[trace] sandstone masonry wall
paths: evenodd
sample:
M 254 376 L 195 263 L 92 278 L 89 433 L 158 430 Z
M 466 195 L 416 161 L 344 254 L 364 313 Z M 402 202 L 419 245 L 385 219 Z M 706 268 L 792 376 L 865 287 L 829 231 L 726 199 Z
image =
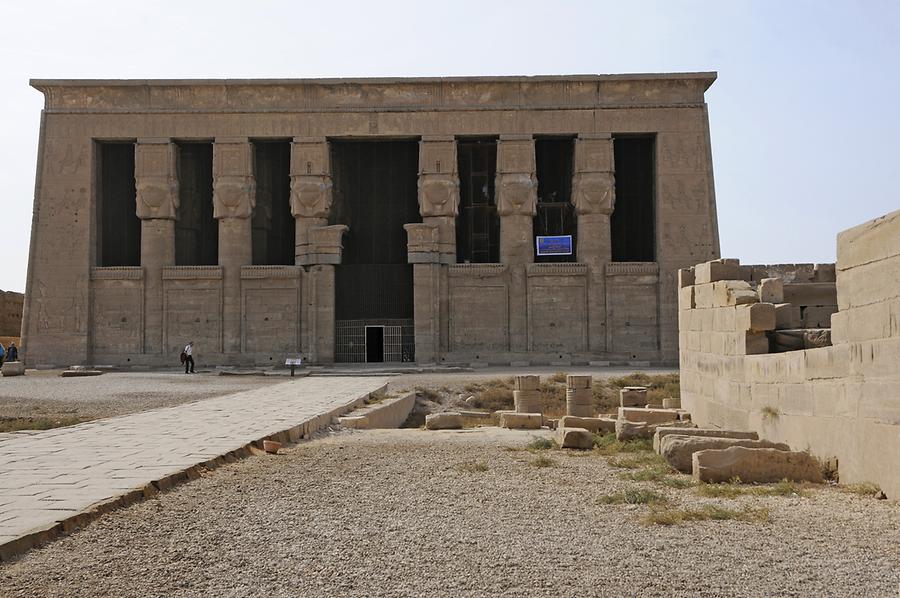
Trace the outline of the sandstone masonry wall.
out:
M 682 405 L 692 413 L 693 420 L 703 426 L 756 431 L 762 439 L 785 443 L 837 465 L 841 483 L 874 482 L 890 497 L 900 496 L 900 292 L 900 210 L 840 233 L 837 242 L 836 284 L 838 311 L 830 316 L 832 345 L 770 354 L 779 327 L 791 325 L 776 321 L 776 304 L 759 300 L 766 290 L 760 279 L 778 273 L 784 280 L 808 285 L 793 295 L 802 302 L 827 302 L 830 265 L 742 266 L 735 260 L 708 262 L 680 272 L 679 325 Z M 813 311 L 810 320 L 819 325 L 823 316 Z M 785 299 L 790 298 L 789 285 L 784 285 Z
M 0 291 L 0 336 L 9 337 L 19 337 L 22 325 L 22 314 L 24 298 L 23 294 L 10 291 Z

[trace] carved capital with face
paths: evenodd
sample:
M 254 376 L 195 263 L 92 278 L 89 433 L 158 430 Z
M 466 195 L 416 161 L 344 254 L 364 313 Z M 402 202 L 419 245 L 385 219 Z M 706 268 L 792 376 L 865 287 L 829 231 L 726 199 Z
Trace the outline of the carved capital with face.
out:
M 173 178 L 156 176 L 139 178 L 136 182 L 136 216 L 141 219 L 175 219 L 179 202 L 179 194 L 178 181 Z
M 213 192 L 213 218 L 247 218 L 251 216 L 255 205 L 255 179 L 251 176 L 221 176 L 214 179 Z
M 496 185 L 498 213 L 500 216 L 517 215 L 534 216 L 536 212 L 537 182 L 532 174 L 524 173 L 499 173 L 496 178 Z
M 291 212 L 294 217 L 311 218 L 328 218 L 332 203 L 332 186 L 331 177 L 323 175 L 294 175 L 291 181 Z
M 421 217 L 432 217 L 439 216 L 454 217 L 458 214 L 459 198 L 459 184 L 458 177 L 454 174 L 423 174 L 419 176 L 418 189 L 420 211 Z
M 576 174 L 573 181 L 573 201 L 577 214 L 590 214 L 597 213 L 609 215 L 613 212 L 615 204 L 615 192 L 614 175 L 610 172 L 587 172 Z

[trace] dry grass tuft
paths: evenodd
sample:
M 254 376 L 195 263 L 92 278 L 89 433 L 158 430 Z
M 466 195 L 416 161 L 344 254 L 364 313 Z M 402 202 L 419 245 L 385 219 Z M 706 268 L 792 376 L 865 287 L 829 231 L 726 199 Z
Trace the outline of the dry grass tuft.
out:
M 469 473 L 476 473 L 488 471 L 489 468 L 487 464 L 482 462 L 469 461 L 471 462 L 464 462 L 456 465 L 456 469 L 459 471 Z
M 773 420 L 778 418 L 780 414 L 777 408 L 770 406 L 764 406 L 761 410 L 763 420 Z
M 563 372 L 557 372 L 549 376 L 549 381 L 554 383 L 561 384 L 565 384 L 567 380 L 567 374 Z
M 648 439 L 637 439 L 621 442 L 617 440 L 615 434 L 610 433 L 606 434 L 594 434 L 594 451 L 599 454 L 604 455 L 613 455 L 619 453 L 632 453 L 648 451 L 652 451 L 652 441 Z
M 766 522 L 770 519 L 768 509 L 747 507 L 740 510 L 729 509 L 713 505 L 705 505 L 698 508 L 677 509 L 667 508 L 653 508 L 642 520 L 645 524 L 662 525 L 679 525 L 686 522 L 712 520 L 716 521 L 731 520 L 754 522 Z
M 488 387 L 474 395 L 474 400 L 471 406 L 477 409 L 482 409 L 490 411 L 509 409 L 513 408 L 514 404 L 512 390 L 498 386 Z
M 558 464 L 554 459 L 541 455 L 529 462 L 532 466 L 541 468 L 554 467 Z
M 872 483 L 867 482 L 863 483 L 853 484 L 839 486 L 839 489 L 845 492 L 855 494 L 862 496 L 869 496 L 874 497 L 882 492 L 881 491 L 880 487 Z
M 649 490 L 638 488 L 630 488 L 622 492 L 612 494 L 602 497 L 597 501 L 601 504 L 641 504 L 660 505 L 668 502 L 667 497 L 659 493 Z
M 755 486 L 742 486 L 739 478 L 736 478 L 727 483 L 717 484 L 702 484 L 697 487 L 697 494 L 704 497 L 733 499 L 743 495 L 768 496 L 790 496 L 805 497 L 809 496 L 808 490 L 802 485 L 785 479 L 774 484 Z
M 0 432 L 12 432 L 28 430 L 45 430 L 69 426 L 90 421 L 95 418 L 75 416 L 60 416 L 56 417 L 0 417 Z
M 418 395 L 423 398 L 430 401 L 437 402 L 442 398 L 439 393 L 427 387 L 417 386 L 415 389 Z
M 533 451 L 548 450 L 558 448 L 557 444 L 554 440 L 541 437 L 536 437 L 525 446 L 526 450 Z

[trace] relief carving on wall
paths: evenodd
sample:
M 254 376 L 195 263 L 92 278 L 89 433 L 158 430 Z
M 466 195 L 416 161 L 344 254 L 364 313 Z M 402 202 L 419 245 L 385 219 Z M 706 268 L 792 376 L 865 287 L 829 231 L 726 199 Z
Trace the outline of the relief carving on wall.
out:
M 496 184 L 498 213 L 500 216 L 519 215 L 533 216 L 536 214 L 537 182 L 534 175 L 526 173 L 499 173 L 496 178 Z
M 167 177 L 149 176 L 137 178 L 136 185 L 137 192 L 136 213 L 137 217 L 143 219 L 175 219 L 180 202 L 178 183 L 176 179 Z
M 458 177 L 454 174 L 424 174 L 419 176 L 418 185 L 418 190 L 420 213 L 422 217 L 435 217 L 439 216 L 454 217 L 458 215 L 459 199 L 459 184 Z
M 255 182 L 253 176 L 221 176 L 214 179 L 213 192 L 213 218 L 247 218 L 251 216 L 256 203 Z
M 328 218 L 331 208 L 333 198 L 331 177 L 323 175 L 293 175 L 291 179 L 291 195 L 290 199 L 292 215 L 296 218 Z
M 575 174 L 573 182 L 573 201 L 578 215 L 598 213 L 609 215 L 613 212 L 615 205 L 615 186 L 613 172 L 587 172 Z

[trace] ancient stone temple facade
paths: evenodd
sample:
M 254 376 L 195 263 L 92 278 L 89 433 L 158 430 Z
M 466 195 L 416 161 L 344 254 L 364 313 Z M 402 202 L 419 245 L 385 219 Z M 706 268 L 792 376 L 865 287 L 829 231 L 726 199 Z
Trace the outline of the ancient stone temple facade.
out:
M 209 364 L 277 364 L 300 352 L 309 362 L 532 363 L 619 361 L 678 362 L 677 270 L 719 256 L 719 249 L 705 92 L 715 79 L 715 73 L 418 79 L 286 80 L 31 81 L 45 95 L 23 329 L 24 356 L 29 366 L 79 364 L 160 365 L 176 363 L 186 341 L 194 341 L 199 361 Z

